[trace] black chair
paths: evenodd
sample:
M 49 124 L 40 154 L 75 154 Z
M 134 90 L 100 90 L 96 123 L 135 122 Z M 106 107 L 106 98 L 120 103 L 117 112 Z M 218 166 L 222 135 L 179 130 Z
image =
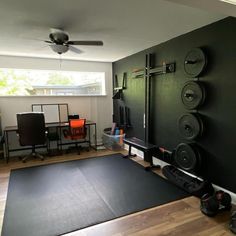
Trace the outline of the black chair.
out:
M 42 113 L 30 112 L 28 113 L 21 113 L 17 114 L 17 124 L 18 128 L 19 142 L 21 146 L 32 146 L 32 151 L 29 155 L 25 156 L 22 160 L 24 162 L 31 156 L 38 157 L 42 160 L 44 160 L 44 157 L 35 151 L 36 144 L 37 145 L 44 145 L 46 142 L 46 134 L 45 121 L 44 114 Z

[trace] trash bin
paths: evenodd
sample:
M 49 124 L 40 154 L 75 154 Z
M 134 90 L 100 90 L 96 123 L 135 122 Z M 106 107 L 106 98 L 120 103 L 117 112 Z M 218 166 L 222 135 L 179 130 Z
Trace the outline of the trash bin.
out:
M 117 135 L 111 135 L 111 128 L 106 128 L 105 130 L 104 128 L 103 137 L 103 144 L 106 148 L 110 150 L 117 151 L 122 150 L 124 147 L 123 138 L 124 140 L 125 134 Z

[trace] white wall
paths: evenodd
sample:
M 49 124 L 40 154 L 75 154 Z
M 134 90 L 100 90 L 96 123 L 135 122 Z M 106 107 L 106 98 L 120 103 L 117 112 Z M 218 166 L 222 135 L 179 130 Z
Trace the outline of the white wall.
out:
M 2 121 L 2 128 L 12 125 L 16 125 L 16 113 L 21 112 L 31 111 L 31 104 L 38 103 L 68 103 L 69 107 L 69 113 L 76 113 L 89 120 L 94 120 L 97 124 L 98 142 L 101 142 L 101 135 L 104 128 L 111 127 L 112 117 L 112 63 L 78 61 L 72 60 L 62 60 L 60 69 L 60 61 L 55 59 L 48 59 L 34 58 L 22 57 L 0 56 L 0 68 L 13 68 L 36 69 L 60 70 L 75 71 L 98 72 L 105 72 L 106 84 L 106 96 L 96 96 L 92 97 L 86 96 L 78 96 L 72 97 L 68 96 L 52 97 L 45 97 L 41 96 L 33 97 L 0 97 L 0 109 Z

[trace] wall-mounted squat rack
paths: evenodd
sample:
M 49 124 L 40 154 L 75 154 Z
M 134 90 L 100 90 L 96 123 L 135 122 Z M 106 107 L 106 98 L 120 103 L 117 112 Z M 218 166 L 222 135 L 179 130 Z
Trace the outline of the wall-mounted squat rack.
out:
M 160 66 L 155 67 L 154 65 L 155 63 L 154 58 L 154 54 L 147 54 L 146 56 L 146 60 L 145 65 L 146 63 L 145 72 L 145 112 L 145 127 L 144 125 L 145 131 L 145 141 L 148 142 L 150 141 L 150 109 L 151 101 L 150 103 L 151 87 L 151 78 L 154 76 L 166 74 L 175 72 L 175 67 L 176 69 L 175 62 L 170 63 L 162 62 L 164 63 Z
M 169 63 L 163 62 L 163 64 L 159 66 L 154 66 L 154 54 L 146 54 L 145 64 L 145 68 L 144 68 L 133 70 L 132 74 L 132 78 L 144 78 L 145 80 L 145 99 L 144 116 L 144 120 L 145 138 L 145 142 L 149 142 L 150 137 L 149 133 L 150 119 L 150 99 L 151 83 L 150 79 L 154 76 L 166 74 L 175 72 L 175 62 Z
M 146 54 L 145 63 L 145 68 L 137 69 L 132 72 L 132 78 L 144 78 L 145 80 L 145 99 L 144 116 L 144 120 L 145 138 L 145 142 L 149 142 L 150 137 L 149 133 L 150 119 L 150 100 L 151 82 L 151 78 L 154 76 L 166 74 L 175 72 L 176 65 L 175 62 L 169 63 L 163 62 L 163 64 L 159 66 L 155 66 L 154 59 L 154 54 Z

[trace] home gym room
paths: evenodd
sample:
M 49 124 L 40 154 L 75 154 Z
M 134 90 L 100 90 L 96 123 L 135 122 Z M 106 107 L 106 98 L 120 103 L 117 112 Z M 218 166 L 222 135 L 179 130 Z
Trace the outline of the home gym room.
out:
M 236 70 L 236 2 L 232 0 L 125 0 L 84 0 L 56 1 L 2 0 L 0 4 L 1 21 L 0 26 L 0 215 L 1 236 L 97 235 L 236 235 L 236 201 L 235 162 L 236 119 L 234 90 Z

